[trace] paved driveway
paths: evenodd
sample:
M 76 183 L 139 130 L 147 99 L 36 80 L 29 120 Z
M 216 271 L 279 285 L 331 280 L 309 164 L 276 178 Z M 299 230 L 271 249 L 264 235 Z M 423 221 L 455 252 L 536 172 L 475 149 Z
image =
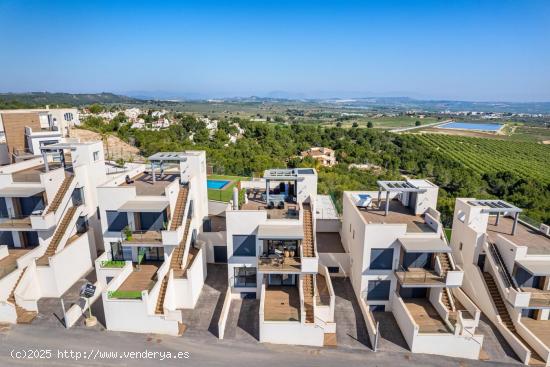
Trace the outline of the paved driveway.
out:
M 207 277 L 203 287 L 198 301 L 194 309 L 186 309 L 182 310 L 182 322 L 188 327 L 184 336 L 196 334 L 208 334 L 212 336 L 217 337 L 218 322 L 227 287 L 227 265 L 221 264 L 207 264 Z
M 331 278 L 335 294 L 335 316 L 337 336 L 337 343 L 339 347 L 367 349 L 371 348 L 365 323 L 361 310 L 356 298 L 350 280 L 339 277 Z
M 233 339 L 246 340 L 252 342 L 257 342 L 259 339 L 259 308 L 260 300 L 256 299 L 232 299 L 229 315 L 226 325 L 224 339 Z

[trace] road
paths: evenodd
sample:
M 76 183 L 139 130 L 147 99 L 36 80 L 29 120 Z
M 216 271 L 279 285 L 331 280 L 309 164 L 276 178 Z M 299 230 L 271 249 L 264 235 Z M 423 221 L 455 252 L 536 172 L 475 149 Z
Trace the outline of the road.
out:
M 152 366 L 228 366 L 235 365 L 240 367 L 277 366 L 308 366 L 332 367 L 345 364 L 347 366 L 448 366 L 504 366 L 508 364 L 465 360 L 439 356 L 394 352 L 373 352 L 364 349 L 342 348 L 318 348 L 263 344 L 240 339 L 220 340 L 206 334 L 199 334 L 177 337 L 143 334 L 138 334 L 79 328 L 67 329 L 38 325 L 13 325 L 0 327 L 0 366 Z M 180 359 L 160 360 L 160 355 L 148 359 L 125 356 L 121 353 L 142 352 L 170 352 L 174 356 L 180 351 Z M 23 350 L 42 350 L 44 359 L 15 359 L 10 356 Z M 115 352 L 120 353 L 114 358 L 93 358 L 98 351 L 102 353 Z M 66 357 L 61 359 L 58 351 L 65 352 Z M 80 359 L 76 360 L 76 353 L 81 353 Z M 51 350 L 50 358 L 44 350 Z M 74 358 L 69 358 L 72 350 Z M 184 351 L 188 353 L 185 359 Z

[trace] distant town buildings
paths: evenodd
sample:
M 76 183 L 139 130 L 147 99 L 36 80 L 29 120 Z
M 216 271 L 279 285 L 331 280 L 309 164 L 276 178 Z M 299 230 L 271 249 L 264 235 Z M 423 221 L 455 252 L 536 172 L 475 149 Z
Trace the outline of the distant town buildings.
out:
M 302 158 L 306 157 L 310 157 L 320 162 L 324 167 L 330 167 L 336 164 L 335 151 L 329 148 L 323 147 L 312 147 L 305 151 L 301 152 L 301 156 Z

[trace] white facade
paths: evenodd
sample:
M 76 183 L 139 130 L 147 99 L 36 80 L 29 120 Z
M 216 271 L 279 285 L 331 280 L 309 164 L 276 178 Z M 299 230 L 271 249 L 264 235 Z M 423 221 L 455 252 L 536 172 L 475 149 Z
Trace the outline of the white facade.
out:
M 106 179 L 102 142 L 81 143 L 70 141 L 49 146 L 43 158 L 35 158 L 0 168 L 0 231 L 3 241 L 0 251 L 0 260 L 8 261 L 14 259 L 14 268 L 1 270 L 0 285 L 0 320 L 15 323 L 38 311 L 38 300 L 43 297 L 60 297 L 78 280 L 90 271 L 97 253 L 96 244 L 100 237 L 95 187 Z M 60 151 L 65 153 L 65 162 L 60 164 L 58 159 Z
M 195 308 L 206 276 L 206 246 L 196 238 L 202 229 L 203 220 L 208 214 L 206 175 L 206 156 L 203 150 L 177 153 L 159 153 L 149 158 L 153 165 L 127 164 L 125 171 L 117 174 L 97 190 L 106 252 L 96 261 L 96 271 L 99 278 L 107 284 L 102 296 L 108 330 L 160 333 L 174 335 L 181 333 L 181 308 Z M 149 287 L 143 287 L 141 277 L 144 271 L 149 271 L 152 281 Z
M 537 228 L 519 220 L 514 229 L 513 216 L 520 210 L 505 202 L 494 200 L 478 200 L 470 198 L 457 198 L 455 206 L 451 244 L 454 256 L 465 270 L 464 290 L 495 325 L 523 363 L 532 364 L 534 359 L 543 364 L 550 365 L 550 345 L 539 332 L 550 326 L 550 283 L 550 238 L 543 232 L 544 228 Z M 492 288 L 491 279 L 496 288 Z
M 438 187 L 425 180 L 408 180 L 400 182 L 379 181 L 379 191 L 365 192 L 345 192 L 343 198 L 343 214 L 341 232 L 342 243 L 351 260 L 350 278 L 371 334 L 371 341 L 375 345 L 378 337 L 371 312 L 388 311 L 392 312 L 412 352 L 438 354 L 477 359 L 484 336 L 474 334 L 481 313 L 460 289 L 465 272 L 454 263 L 436 208 Z M 436 313 L 440 316 L 439 328 L 436 332 L 422 322 L 422 313 Z M 455 306 L 459 303 L 468 310 L 469 317 Z
M 334 309 L 334 294 L 327 269 L 320 264 L 315 242 L 315 200 L 317 193 L 317 173 L 312 169 L 297 169 L 293 170 L 266 170 L 263 180 L 240 182 L 244 192 L 244 199 L 239 200 L 238 191 L 234 192 L 234 199 L 228 206 L 226 212 L 228 279 L 230 290 L 234 296 L 252 296 L 260 299 L 259 330 L 260 341 L 281 344 L 296 344 L 320 346 L 324 344 L 325 334 L 335 334 Z M 322 298 L 325 302 L 318 303 L 315 296 L 320 292 L 317 284 L 321 282 L 328 284 Z M 289 314 L 279 314 L 272 305 L 287 305 Z

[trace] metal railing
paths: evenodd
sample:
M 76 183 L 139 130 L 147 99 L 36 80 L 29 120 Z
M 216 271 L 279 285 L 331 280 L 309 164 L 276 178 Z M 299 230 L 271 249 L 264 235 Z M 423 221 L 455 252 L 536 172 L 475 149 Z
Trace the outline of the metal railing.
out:
M 498 271 L 507 289 L 508 288 L 512 288 L 516 290 L 520 290 L 513 278 L 509 273 L 505 265 L 503 260 L 497 247 L 494 243 L 488 243 L 491 256 L 493 257 L 493 259 L 498 267 Z
M 299 272 L 301 269 L 301 261 L 300 257 L 268 257 L 260 256 L 258 259 L 258 266 L 260 270 L 287 271 L 295 271 Z
M 127 234 L 123 233 L 121 238 L 122 242 L 131 243 L 150 243 L 154 242 L 162 243 L 162 236 L 160 230 L 134 230 Z
M 429 269 L 420 269 L 416 271 L 411 271 L 406 269 L 401 265 L 395 273 L 399 280 L 404 284 L 424 284 L 429 283 L 440 282 L 445 283 L 445 276 L 437 274 L 435 270 Z

